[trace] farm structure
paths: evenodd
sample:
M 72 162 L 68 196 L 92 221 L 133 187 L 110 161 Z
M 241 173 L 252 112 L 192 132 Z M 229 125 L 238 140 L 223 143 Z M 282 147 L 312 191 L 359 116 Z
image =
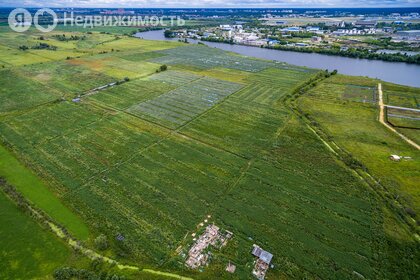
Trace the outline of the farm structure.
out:
M 253 246 L 252 254 L 256 257 L 257 257 L 253 271 L 252 270 L 253 275 L 257 277 L 257 279 L 262 280 L 264 279 L 268 269 L 270 265 L 271 260 L 272 260 L 273 256 L 272 254 L 264 250 L 260 247 L 259 246 L 254 244 Z
M 186 263 L 187 266 L 193 269 L 206 265 L 208 263 L 211 252 L 207 250 L 210 245 L 218 249 L 219 249 L 226 245 L 228 240 L 233 236 L 233 233 L 226 231 L 225 232 L 221 231 L 219 227 L 213 224 L 207 226 L 204 233 L 202 234 L 194 244 L 189 251 L 188 256 Z

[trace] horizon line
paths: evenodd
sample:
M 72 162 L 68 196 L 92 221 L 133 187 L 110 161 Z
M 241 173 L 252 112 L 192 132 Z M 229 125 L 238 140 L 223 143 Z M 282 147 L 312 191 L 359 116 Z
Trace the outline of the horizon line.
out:
M 118 6 L 98 7 L 69 6 L 8 6 L 1 6 L 0 4 L 0 8 L 51 8 L 55 9 L 66 8 L 92 9 L 107 9 L 111 8 L 116 9 L 116 8 L 129 9 L 186 9 L 368 9 L 399 8 L 414 8 L 420 10 L 420 6 L 377 6 L 373 7 L 371 6 L 349 7 L 328 7 L 324 6 L 304 7 L 269 7 L 271 6 L 261 7 L 248 6 L 244 7 L 235 7 L 231 6 L 225 7 L 181 7 L 183 6 L 177 7 L 166 7 L 162 6 L 158 7 L 122 7 Z

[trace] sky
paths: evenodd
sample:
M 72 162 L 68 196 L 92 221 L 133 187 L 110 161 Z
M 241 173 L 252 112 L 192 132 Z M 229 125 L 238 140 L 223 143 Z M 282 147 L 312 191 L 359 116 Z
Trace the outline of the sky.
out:
M 5 7 L 121 7 L 125 8 L 170 7 L 184 7 L 188 8 L 203 7 L 229 7 L 233 8 L 252 7 L 258 8 L 273 7 L 299 7 L 310 8 L 323 7 L 327 8 L 342 7 L 420 7 L 420 0 L 341 0 L 63 0 L 0 0 L 0 6 Z

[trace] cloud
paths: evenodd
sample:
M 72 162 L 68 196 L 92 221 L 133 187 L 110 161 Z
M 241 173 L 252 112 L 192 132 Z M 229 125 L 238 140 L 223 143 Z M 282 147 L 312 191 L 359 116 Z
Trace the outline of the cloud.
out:
M 68 0 L 64 1 L 60 0 L 2 0 L 0 6 L 7 7 L 127 7 L 136 8 L 159 7 L 188 7 L 192 8 L 197 7 L 230 7 L 234 8 L 249 7 L 261 8 L 268 7 L 355 7 L 420 7 L 420 0 L 355 0 L 351 1 L 345 0 L 228 0 L 230 1 L 222 0 Z

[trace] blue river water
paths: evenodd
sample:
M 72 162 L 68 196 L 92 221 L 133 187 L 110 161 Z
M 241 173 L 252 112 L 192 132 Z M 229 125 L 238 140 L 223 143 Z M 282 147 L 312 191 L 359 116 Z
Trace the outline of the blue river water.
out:
M 295 65 L 313 68 L 333 70 L 337 69 L 339 73 L 354 76 L 364 76 L 381 79 L 381 80 L 398 84 L 416 87 L 420 87 L 420 65 L 397 62 L 388 62 L 377 60 L 360 59 L 326 55 L 313 53 L 303 53 L 277 50 L 239 45 L 232 45 L 223 43 L 209 42 L 202 42 L 207 45 L 228 51 L 235 52 L 240 54 L 259 58 L 284 62 Z M 135 34 L 135 37 L 151 40 L 178 40 L 165 38 L 161 29 L 156 31 L 148 31 Z M 198 41 L 188 39 L 192 43 L 197 43 Z

